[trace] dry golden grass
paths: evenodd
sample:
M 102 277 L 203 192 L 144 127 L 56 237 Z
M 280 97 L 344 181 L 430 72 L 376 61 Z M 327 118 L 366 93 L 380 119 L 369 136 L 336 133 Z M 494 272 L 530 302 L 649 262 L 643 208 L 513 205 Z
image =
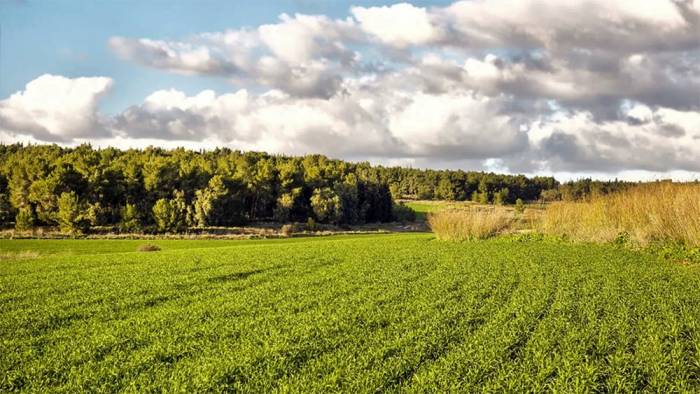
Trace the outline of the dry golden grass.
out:
M 152 244 L 142 244 L 137 247 L 137 251 L 142 252 L 151 252 L 160 251 L 161 249 L 158 245 Z
M 700 246 L 700 185 L 660 182 L 640 186 L 618 193 L 600 197 L 584 202 L 563 202 L 551 204 L 539 221 L 538 228 L 543 233 L 563 236 L 582 241 L 607 242 L 612 241 L 621 234 L 626 233 L 631 240 L 643 246 L 653 241 L 666 241 L 681 242 L 690 246 Z
M 499 234 L 507 230 L 514 221 L 514 214 L 503 209 L 491 208 L 484 209 L 472 208 L 466 209 L 449 209 L 428 214 L 428 225 L 435 234 L 438 239 L 457 241 L 479 239 L 485 239 Z

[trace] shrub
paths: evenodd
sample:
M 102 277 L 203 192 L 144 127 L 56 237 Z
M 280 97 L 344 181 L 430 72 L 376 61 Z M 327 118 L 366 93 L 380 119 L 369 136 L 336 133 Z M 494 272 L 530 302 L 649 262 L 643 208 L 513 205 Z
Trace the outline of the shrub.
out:
M 583 202 L 562 202 L 554 203 L 547 209 L 539 223 L 539 229 L 542 233 L 566 237 L 573 240 L 603 242 L 614 242 L 621 234 L 625 234 L 626 240 L 641 245 L 646 245 L 653 241 L 678 242 L 690 246 L 700 246 L 700 184 L 676 184 L 668 182 L 660 182 L 654 184 L 637 186 L 621 192 L 599 197 Z
M 292 235 L 294 231 L 294 225 L 292 224 L 286 224 L 281 227 L 280 232 L 283 236 L 288 237 Z
M 525 206 L 523 201 L 521 198 L 517 198 L 515 204 L 515 211 L 518 213 L 523 213 L 525 210 Z
M 458 241 L 488 238 L 499 234 L 507 230 L 513 222 L 513 217 L 501 209 L 484 209 L 471 208 L 467 209 L 458 209 L 439 211 L 428 215 L 428 223 L 431 229 L 436 235 L 438 239 Z
M 317 230 L 318 226 L 316 222 L 313 218 L 309 217 L 307 220 L 306 226 L 306 230 L 309 231 L 313 231 Z
M 142 252 L 149 252 L 160 251 L 161 249 L 158 245 L 152 244 L 143 244 L 138 246 L 137 251 Z

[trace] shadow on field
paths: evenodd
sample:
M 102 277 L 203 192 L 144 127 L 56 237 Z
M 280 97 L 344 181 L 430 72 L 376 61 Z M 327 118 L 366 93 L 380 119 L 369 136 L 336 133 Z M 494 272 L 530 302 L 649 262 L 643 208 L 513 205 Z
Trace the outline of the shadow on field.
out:
M 282 266 L 276 266 L 268 268 L 246 271 L 216 276 L 208 278 L 208 282 L 225 282 L 241 280 L 245 279 L 253 275 L 264 273 L 264 272 L 276 270 L 282 268 Z

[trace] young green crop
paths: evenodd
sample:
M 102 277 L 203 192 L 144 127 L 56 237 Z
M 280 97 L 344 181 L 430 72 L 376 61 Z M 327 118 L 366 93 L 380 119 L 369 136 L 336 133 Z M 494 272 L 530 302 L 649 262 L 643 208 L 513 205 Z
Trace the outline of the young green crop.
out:
M 140 241 L 63 240 L 59 241 L 0 241 L 1 252 L 39 251 L 40 257 L 0 261 L 0 391 L 185 391 L 301 392 L 454 391 L 541 392 L 619 391 L 698 392 L 700 384 L 700 270 L 664 262 L 650 256 L 609 246 L 501 239 L 460 243 L 439 242 L 427 233 L 251 241 L 152 241 L 163 249 L 152 253 L 135 252 Z

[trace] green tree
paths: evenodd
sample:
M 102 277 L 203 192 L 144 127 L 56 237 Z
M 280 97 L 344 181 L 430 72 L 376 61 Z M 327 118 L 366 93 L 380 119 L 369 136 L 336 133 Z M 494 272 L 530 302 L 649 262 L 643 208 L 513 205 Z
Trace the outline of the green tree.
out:
M 197 226 L 202 227 L 217 225 L 221 222 L 221 217 L 224 213 L 222 210 L 223 200 L 229 194 L 221 176 L 218 175 L 211 178 L 206 188 L 196 191 L 194 205 L 194 221 Z
M 47 224 L 54 224 L 58 221 L 56 216 L 58 208 L 58 195 L 56 195 L 50 179 L 38 179 L 32 183 L 29 189 L 29 200 L 35 208 L 36 218 L 40 221 Z
M 562 197 L 560 191 L 556 189 L 548 189 L 546 190 L 542 190 L 540 194 L 540 199 L 545 202 L 548 202 L 560 200 Z
M 515 204 L 515 211 L 519 213 L 523 213 L 525 209 L 525 206 L 523 201 L 521 198 L 517 198 Z
M 83 216 L 88 221 L 91 226 L 101 226 L 106 224 L 108 215 L 107 210 L 103 207 L 102 203 L 98 201 L 98 202 L 88 204 L 87 208 Z
M 157 200 L 152 209 L 153 217 L 155 221 L 157 230 L 161 232 L 167 232 L 172 230 L 175 226 L 176 220 L 176 216 L 175 211 L 169 199 L 162 198 Z
M 199 190 L 195 193 L 194 208 L 194 223 L 198 226 L 217 226 L 243 224 L 243 218 L 244 210 L 241 203 L 241 198 L 232 190 L 237 188 L 237 184 L 232 181 L 226 181 L 223 176 L 218 175 L 211 178 L 206 188 Z
M 429 200 L 433 199 L 434 195 L 433 189 L 432 185 L 426 184 L 422 183 L 424 184 L 419 184 L 416 191 L 416 196 L 418 199 L 425 200 Z
M 341 203 L 341 215 L 340 222 L 350 224 L 356 224 L 361 221 L 361 216 L 364 217 L 365 213 L 361 210 L 360 203 L 360 182 L 355 174 L 348 174 L 343 181 L 335 185 L 334 190 L 340 199 Z
M 31 182 L 24 168 L 20 167 L 12 168 L 12 175 L 9 179 L 10 204 L 17 209 L 26 208 L 30 205 L 29 197 L 29 189 L 31 185 Z
M 5 193 L 0 193 L 0 225 L 8 223 L 12 220 L 13 209 L 10 203 L 8 195 Z
M 84 224 L 81 215 L 78 197 L 77 197 L 76 193 L 71 191 L 72 192 L 63 192 L 58 199 L 57 206 L 58 204 L 58 209 L 56 217 L 60 228 L 61 232 L 69 234 L 77 234 L 82 232 L 84 228 Z
M 291 192 L 282 194 L 277 200 L 276 206 L 273 213 L 273 217 L 276 221 L 284 223 L 285 222 L 289 222 L 291 220 L 291 216 L 297 200 L 301 193 L 301 188 L 295 188 Z
M 435 191 L 436 198 L 442 200 L 447 200 L 451 201 L 455 200 L 456 196 L 452 183 L 447 177 L 441 178 Z
M 310 200 L 311 206 L 315 216 L 320 222 L 329 223 L 337 223 L 342 216 L 341 203 L 339 196 L 334 191 L 329 188 L 322 188 L 320 189 L 315 189 Z
M 32 228 L 34 224 L 34 216 L 32 211 L 30 207 L 24 207 L 19 209 L 15 218 L 15 229 L 18 231 L 26 231 Z
M 142 230 L 141 222 L 138 211 L 135 205 L 127 203 L 121 210 L 121 219 L 119 225 L 120 231 L 125 232 L 138 232 Z
M 502 205 L 506 203 L 509 195 L 509 191 L 507 188 L 503 188 L 494 194 L 494 204 L 498 205 Z
M 186 221 L 187 207 L 185 202 L 183 193 L 178 191 L 173 199 L 166 199 L 164 198 L 157 200 L 152 209 L 153 216 L 155 221 L 157 230 L 160 232 L 175 232 L 182 231 L 186 225 Z

